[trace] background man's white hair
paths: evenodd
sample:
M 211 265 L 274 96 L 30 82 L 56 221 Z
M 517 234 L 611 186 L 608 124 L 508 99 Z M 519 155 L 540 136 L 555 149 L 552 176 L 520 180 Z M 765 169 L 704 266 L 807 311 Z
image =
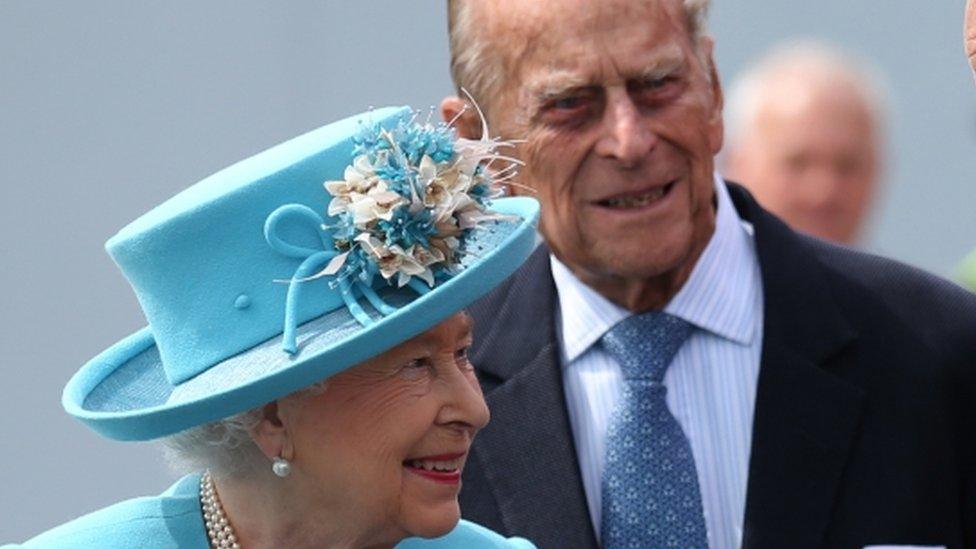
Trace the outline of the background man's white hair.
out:
M 453 81 L 459 93 L 463 87 L 484 107 L 488 106 L 497 86 L 502 84 L 501 80 L 503 73 L 500 60 L 491 54 L 491 43 L 481 32 L 472 6 L 485 0 L 448 0 L 448 26 L 451 57 L 450 67 Z M 706 32 L 707 14 L 711 0 L 683 0 L 683 6 L 691 38 L 694 42 Z
M 864 61 L 853 57 L 835 48 L 816 41 L 794 41 L 777 46 L 734 80 L 728 91 L 725 109 L 725 134 L 726 151 L 736 147 L 749 132 L 762 106 L 773 94 L 778 93 L 776 85 L 786 79 L 797 79 L 839 86 L 847 86 L 859 96 L 875 124 L 879 126 L 883 123 L 887 106 L 886 96 L 879 71 Z

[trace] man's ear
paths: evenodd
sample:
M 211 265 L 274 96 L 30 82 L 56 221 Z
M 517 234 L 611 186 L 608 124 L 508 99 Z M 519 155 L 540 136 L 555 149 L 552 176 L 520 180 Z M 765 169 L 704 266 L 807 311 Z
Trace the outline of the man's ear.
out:
M 709 138 L 713 154 L 718 154 L 722 147 L 724 139 L 724 122 L 723 118 L 724 100 L 724 94 L 714 59 L 714 40 L 708 36 L 702 36 L 699 43 L 701 61 L 705 64 L 703 68 L 708 75 L 712 100 L 712 109 L 709 127 Z
M 279 457 L 290 460 L 293 456 L 293 445 L 287 428 L 279 415 L 278 401 L 275 401 L 264 406 L 262 410 L 262 417 L 260 421 L 253 429 L 251 433 L 251 438 L 266 457 L 270 460 Z
M 442 119 L 447 123 L 453 123 L 453 127 L 457 130 L 459 136 L 470 139 L 481 139 L 483 128 L 482 130 L 481 122 L 476 110 L 465 100 L 456 96 L 450 96 L 443 99 L 440 106 Z

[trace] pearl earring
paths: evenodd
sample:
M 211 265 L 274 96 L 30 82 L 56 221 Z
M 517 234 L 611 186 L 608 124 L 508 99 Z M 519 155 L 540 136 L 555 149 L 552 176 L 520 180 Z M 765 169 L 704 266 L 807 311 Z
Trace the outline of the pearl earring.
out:
M 279 456 L 274 458 L 272 466 L 272 470 L 276 476 L 283 478 L 286 477 L 290 474 L 291 470 L 291 465 L 289 461 Z

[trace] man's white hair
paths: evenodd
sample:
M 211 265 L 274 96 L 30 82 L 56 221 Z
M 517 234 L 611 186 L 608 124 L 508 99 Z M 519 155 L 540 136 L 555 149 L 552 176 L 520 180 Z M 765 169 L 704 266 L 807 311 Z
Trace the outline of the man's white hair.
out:
M 788 78 L 799 79 L 812 85 L 837 87 L 846 86 L 856 94 L 867 110 L 874 124 L 881 125 L 884 121 L 886 109 L 886 96 L 879 71 L 864 61 L 854 58 L 831 46 L 815 41 L 794 41 L 776 46 L 766 55 L 735 79 L 729 89 L 725 110 L 726 150 L 734 150 L 751 131 L 762 106 L 770 100 L 771 94 L 780 93 L 775 85 Z
M 502 74 L 501 59 L 491 53 L 493 46 L 483 32 L 479 32 L 479 23 L 471 6 L 484 0 L 447 0 L 448 14 L 448 26 L 451 60 L 450 66 L 452 78 L 459 94 L 462 88 L 468 91 L 480 105 L 487 107 L 501 83 Z M 699 38 L 706 33 L 706 22 L 711 0 L 682 0 L 690 38 L 696 45 Z

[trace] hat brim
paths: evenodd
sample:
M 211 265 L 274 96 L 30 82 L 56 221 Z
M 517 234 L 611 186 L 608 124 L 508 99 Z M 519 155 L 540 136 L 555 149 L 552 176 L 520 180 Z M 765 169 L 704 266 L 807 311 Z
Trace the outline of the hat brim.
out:
M 373 357 L 433 327 L 478 299 L 513 273 L 531 253 L 536 244 L 535 225 L 540 211 L 537 201 L 527 198 L 506 198 L 493 201 L 492 210 L 515 217 L 477 230 L 467 238 L 467 247 L 475 253 L 460 272 L 420 297 L 408 289 L 388 289 L 380 295 L 399 310 L 385 317 L 362 304 L 376 321 L 366 328 L 359 324 L 345 308 L 336 309 L 298 327 L 298 352 L 292 356 L 282 350 L 280 335 L 223 361 L 191 379 L 175 386 L 167 381 L 151 330 L 147 327 L 117 343 L 84 365 L 68 382 L 61 399 L 66 411 L 105 437 L 118 440 L 151 440 L 230 416 L 283 397 Z

